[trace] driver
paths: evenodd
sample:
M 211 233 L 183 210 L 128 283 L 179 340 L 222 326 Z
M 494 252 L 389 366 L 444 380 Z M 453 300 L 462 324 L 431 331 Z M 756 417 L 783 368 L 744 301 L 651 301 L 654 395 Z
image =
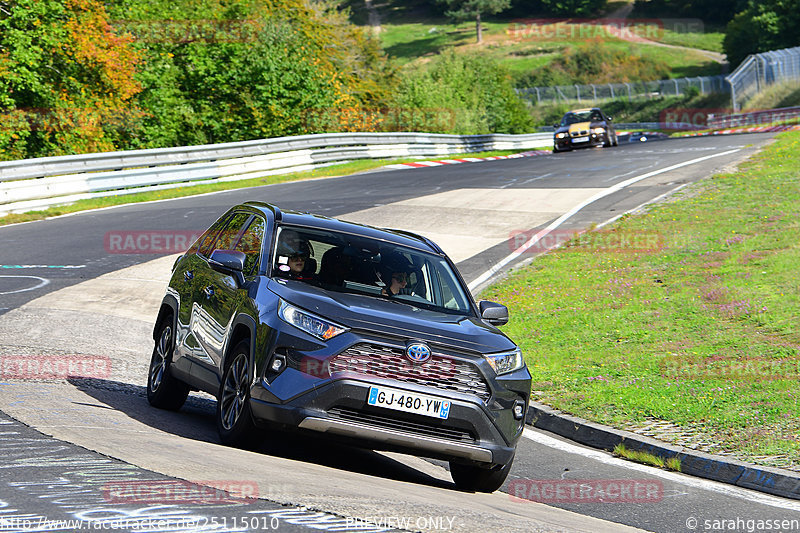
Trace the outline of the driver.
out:
M 285 231 L 281 233 L 277 251 L 277 270 L 290 279 L 302 281 L 314 281 L 315 275 L 312 269 L 307 268 L 310 264 L 309 258 L 313 256 L 313 249 L 311 245 L 307 240 L 303 239 L 294 231 Z
M 381 293 L 385 296 L 395 296 L 401 293 L 406 293 L 406 287 L 409 281 L 410 274 L 413 269 L 411 263 L 403 256 L 398 254 L 391 257 L 384 269 L 384 274 L 388 274 L 384 279 L 389 278 L 386 286 L 382 289 Z

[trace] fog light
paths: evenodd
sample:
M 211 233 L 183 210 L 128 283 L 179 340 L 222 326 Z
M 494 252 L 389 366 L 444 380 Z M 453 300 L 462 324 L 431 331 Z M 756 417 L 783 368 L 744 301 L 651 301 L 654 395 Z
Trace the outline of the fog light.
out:
M 520 420 L 524 417 L 525 411 L 525 406 L 524 401 L 518 400 L 514 402 L 513 411 L 513 415 L 515 419 Z
M 283 355 L 276 354 L 272 361 L 271 366 L 271 370 L 276 373 L 282 371 L 285 365 L 285 359 Z

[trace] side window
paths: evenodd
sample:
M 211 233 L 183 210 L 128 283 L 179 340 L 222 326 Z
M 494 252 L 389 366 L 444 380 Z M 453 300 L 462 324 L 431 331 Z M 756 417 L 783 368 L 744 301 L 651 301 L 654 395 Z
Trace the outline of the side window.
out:
M 257 273 L 260 262 L 261 252 L 265 229 L 265 222 L 261 217 L 254 216 L 248 227 L 242 235 L 234 249 L 244 253 L 246 257 L 245 259 L 244 274 L 247 276 Z
M 209 255 L 214 249 L 229 250 L 233 250 L 245 225 L 251 216 L 250 213 L 238 212 L 233 215 L 225 229 L 219 235 L 216 241 L 208 251 Z
M 222 227 L 224 227 L 230 217 L 227 213 L 221 217 L 211 225 L 209 229 L 204 232 L 187 251 L 186 254 L 199 253 L 205 256 L 206 249 L 212 245 Z

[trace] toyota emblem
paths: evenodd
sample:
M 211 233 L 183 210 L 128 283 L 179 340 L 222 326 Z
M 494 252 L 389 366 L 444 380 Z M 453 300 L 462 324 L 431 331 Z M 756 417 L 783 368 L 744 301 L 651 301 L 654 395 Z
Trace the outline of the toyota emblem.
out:
M 407 346 L 406 354 L 409 360 L 416 363 L 423 363 L 429 360 L 432 354 L 430 348 L 426 345 L 422 343 L 414 343 Z

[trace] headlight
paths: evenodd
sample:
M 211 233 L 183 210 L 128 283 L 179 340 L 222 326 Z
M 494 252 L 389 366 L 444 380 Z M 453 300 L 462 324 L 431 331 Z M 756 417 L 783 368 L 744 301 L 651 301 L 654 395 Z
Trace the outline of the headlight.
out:
M 567 137 L 568 134 L 564 132 L 560 133 L 557 133 L 556 136 L 557 139 L 561 139 Z
M 332 322 L 316 316 L 300 309 L 282 300 L 281 299 L 278 313 L 279 317 L 289 324 L 294 326 L 322 340 L 328 340 L 347 331 L 349 329 Z
M 597 127 L 592 129 L 592 132 L 596 134 L 603 134 L 605 131 L 606 130 L 602 127 Z
M 517 349 L 511 352 L 507 352 L 498 354 L 486 354 L 484 356 L 495 371 L 497 375 L 501 375 L 507 373 L 517 370 L 523 367 L 525 363 L 519 347 Z

